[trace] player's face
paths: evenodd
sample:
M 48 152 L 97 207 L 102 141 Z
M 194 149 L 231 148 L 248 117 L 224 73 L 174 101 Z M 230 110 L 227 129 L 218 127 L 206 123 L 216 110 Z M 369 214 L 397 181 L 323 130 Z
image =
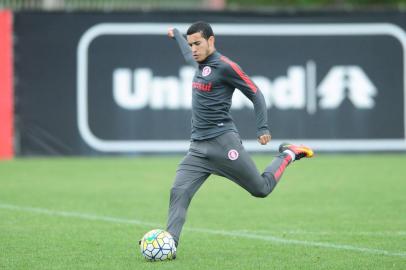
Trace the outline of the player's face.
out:
M 192 54 L 195 60 L 195 61 L 200 62 L 204 61 L 210 54 L 214 52 L 214 36 L 209 37 L 208 41 L 204 38 L 200 32 L 187 36 L 187 39 L 192 51 Z

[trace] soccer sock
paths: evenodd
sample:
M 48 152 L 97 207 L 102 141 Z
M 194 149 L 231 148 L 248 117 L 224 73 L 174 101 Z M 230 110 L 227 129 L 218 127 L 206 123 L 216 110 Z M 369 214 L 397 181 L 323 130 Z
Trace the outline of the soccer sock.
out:
M 265 176 L 268 174 L 272 175 L 272 177 L 268 179 L 269 183 L 270 188 L 271 186 L 271 192 L 274 187 L 279 181 L 282 175 L 286 168 L 292 161 L 291 155 L 290 155 L 286 153 L 282 153 L 280 154 L 274 158 L 270 165 L 264 170 L 263 176 Z
M 292 160 L 291 161 L 292 163 L 295 159 L 295 153 L 292 151 L 288 149 L 282 152 L 285 153 L 286 153 L 290 155 Z

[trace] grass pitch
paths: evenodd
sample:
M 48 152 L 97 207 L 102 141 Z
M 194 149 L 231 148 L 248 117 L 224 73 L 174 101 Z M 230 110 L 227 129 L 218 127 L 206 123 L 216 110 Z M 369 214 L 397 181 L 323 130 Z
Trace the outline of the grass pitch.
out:
M 165 228 L 170 188 L 181 156 L 163 157 L 84 159 L 20 159 L 0 162 L 0 269 L 362 269 L 406 269 L 406 155 L 320 155 L 313 159 L 296 162 L 288 168 L 278 186 L 268 198 L 260 199 L 252 197 L 245 191 L 230 181 L 219 177 L 211 176 L 197 193 L 191 204 L 178 252 L 178 257 L 175 261 L 148 263 L 140 255 L 137 242 L 146 231 L 158 227 Z M 253 156 L 258 167 L 261 171 L 270 160 L 271 156 Z

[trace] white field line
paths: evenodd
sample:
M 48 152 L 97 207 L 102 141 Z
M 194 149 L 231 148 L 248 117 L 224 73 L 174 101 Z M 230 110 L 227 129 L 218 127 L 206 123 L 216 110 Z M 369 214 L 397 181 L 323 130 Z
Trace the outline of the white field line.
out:
M 272 231 L 266 230 L 257 230 L 253 231 L 249 230 L 239 230 L 234 232 L 261 234 L 271 234 L 294 235 L 313 235 L 328 236 L 332 235 L 353 236 L 361 236 L 384 237 L 399 237 L 406 236 L 406 231 L 345 231 L 347 232 L 339 231 L 318 231 L 296 230 L 276 230 Z
M 259 240 L 282 244 L 307 246 L 331 249 L 360 252 L 370 254 L 392 256 L 406 258 L 406 252 L 400 251 L 391 251 L 341 244 L 318 242 L 302 240 L 286 239 L 268 235 L 261 235 L 253 232 L 239 231 L 227 231 L 198 228 L 189 228 L 185 227 L 185 230 L 189 231 L 225 236 L 230 236 L 240 238 L 254 239 Z M 41 208 L 27 207 L 0 203 L 0 208 L 5 209 L 54 216 L 83 219 L 87 220 L 102 221 L 121 224 L 128 224 L 158 228 L 162 226 L 162 224 L 147 222 L 138 220 L 112 217 L 83 213 L 75 212 L 59 211 Z

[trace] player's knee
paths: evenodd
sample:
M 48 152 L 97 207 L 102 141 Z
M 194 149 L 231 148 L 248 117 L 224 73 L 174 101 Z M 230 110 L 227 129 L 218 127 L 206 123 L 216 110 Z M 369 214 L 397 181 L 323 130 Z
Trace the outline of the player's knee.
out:
M 186 203 L 190 201 L 190 197 L 187 191 L 187 190 L 180 188 L 172 187 L 174 188 L 171 188 L 170 196 L 170 200 L 173 201 L 177 201 Z
M 263 190 L 256 190 L 252 192 L 251 191 L 251 195 L 258 198 L 264 198 L 268 196 L 269 192 L 267 192 Z
M 175 187 L 171 188 L 170 193 L 171 200 L 172 199 L 178 199 L 183 196 L 181 195 L 185 193 L 181 191 L 184 191 L 178 188 L 173 188 Z
M 172 187 L 170 191 L 171 196 L 176 196 L 180 193 L 178 188 Z

